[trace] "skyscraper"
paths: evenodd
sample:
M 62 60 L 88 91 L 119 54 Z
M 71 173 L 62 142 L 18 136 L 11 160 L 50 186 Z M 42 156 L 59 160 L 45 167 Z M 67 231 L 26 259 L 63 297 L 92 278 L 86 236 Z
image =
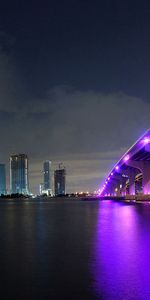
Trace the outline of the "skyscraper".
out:
M 5 195 L 6 193 L 6 175 L 5 164 L 0 164 L 0 195 L 3 194 Z
M 43 165 L 44 182 L 44 190 L 51 190 L 51 161 L 45 161 Z
M 61 167 L 61 165 L 59 165 L 59 169 L 55 170 L 54 173 L 54 182 L 55 192 L 55 196 L 60 195 L 65 195 L 66 191 L 65 192 L 66 178 L 66 171 L 64 167 Z
M 23 154 L 20 154 L 16 155 L 12 155 L 10 158 L 10 189 L 11 193 L 15 193 L 28 194 L 28 160 L 27 155 Z

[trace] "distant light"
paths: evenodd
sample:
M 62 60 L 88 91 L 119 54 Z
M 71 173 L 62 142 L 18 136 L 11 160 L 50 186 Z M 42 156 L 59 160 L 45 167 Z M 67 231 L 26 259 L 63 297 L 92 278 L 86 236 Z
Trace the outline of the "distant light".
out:
M 127 161 L 131 158 L 130 157 L 129 155 L 126 155 L 123 160 L 126 162 Z
M 110 177 L 108 177 L 108 180 L 110 180 Z
M 119 166 L 116 166 L 115 169 L 118 170 L 119 170 Z
M 112 171 L 111 176 L 113 176 L 113 172 Z

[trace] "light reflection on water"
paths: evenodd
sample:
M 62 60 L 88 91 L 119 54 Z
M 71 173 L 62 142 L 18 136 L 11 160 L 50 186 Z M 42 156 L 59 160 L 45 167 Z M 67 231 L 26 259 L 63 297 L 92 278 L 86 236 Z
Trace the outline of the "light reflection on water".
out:
M 93 249 L 90 266 L 93 279 L 93 289 L 101 299 L 114 299 L 118 300 L 127 299 L 143 300 L 150 299 L 150 289 L 149 285 L 150 279 L 150 206 L 145 204 L 138 204 L 130 205 L 106 201 L 102 201 L 99 206 L 95 235 L 93 243 Z
M 55 300 L 59 299 L 72 300 L 93 300 L 97 299 L 108 300 L 150 300 L 150 290 L 149 286 L 150 278 L 150 204 L 134 204 L 109 201 L 88 201 L 57 199 L 52 201 L 42 200 L 34 200 L 20 201 L 16 200 L 0 202 L 0 282 L 1 294 L 6 295 L 1 299 L 30 299 L 34 300 L 43 299 L 50 299 Z

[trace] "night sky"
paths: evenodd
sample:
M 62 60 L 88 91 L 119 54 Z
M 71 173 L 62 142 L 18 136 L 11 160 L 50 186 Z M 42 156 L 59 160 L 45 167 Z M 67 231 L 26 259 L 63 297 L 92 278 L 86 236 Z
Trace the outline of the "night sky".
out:
M 63 162 L 67 170 L 67 191 L 94 190 L 98 188 L 103 178 L 128 147 L 146 130 L 150 127 L 150 1 L 127 0 L 119 1 L 106 0 L 100 1 L 76 0 L 12 1 L 5 0 L 0 6 L 0 133 L 1 137 L 0 154 L 0 162 L 5 162 L 9 168 L 9 158 L 10 154 L 23 153 L 28 154 L 30 162 L 30 189 L 34 192 L 38 192 L 38 186 L 42 181 L 42 165 L 44 160 L 48 159 L 52 161 L 53 171 L 59 162 Z

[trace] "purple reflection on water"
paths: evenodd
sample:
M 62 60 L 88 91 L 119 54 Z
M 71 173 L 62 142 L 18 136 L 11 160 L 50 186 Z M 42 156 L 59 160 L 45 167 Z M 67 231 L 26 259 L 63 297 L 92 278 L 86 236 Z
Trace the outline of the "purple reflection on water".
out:
M 93 281 L 93 288 L 96 294 L 104 300 L 113 299 L 119 300 L 126 299 L 145 300 L 150 299 L 150 289 L 149 285 L 150 279 L 150 205 L 139 204 L 137 205 L 130 205 L 112 202 L 102 201 L 100 204 L 94 242 L 93 251 L 91 256 L 90 269 Z

